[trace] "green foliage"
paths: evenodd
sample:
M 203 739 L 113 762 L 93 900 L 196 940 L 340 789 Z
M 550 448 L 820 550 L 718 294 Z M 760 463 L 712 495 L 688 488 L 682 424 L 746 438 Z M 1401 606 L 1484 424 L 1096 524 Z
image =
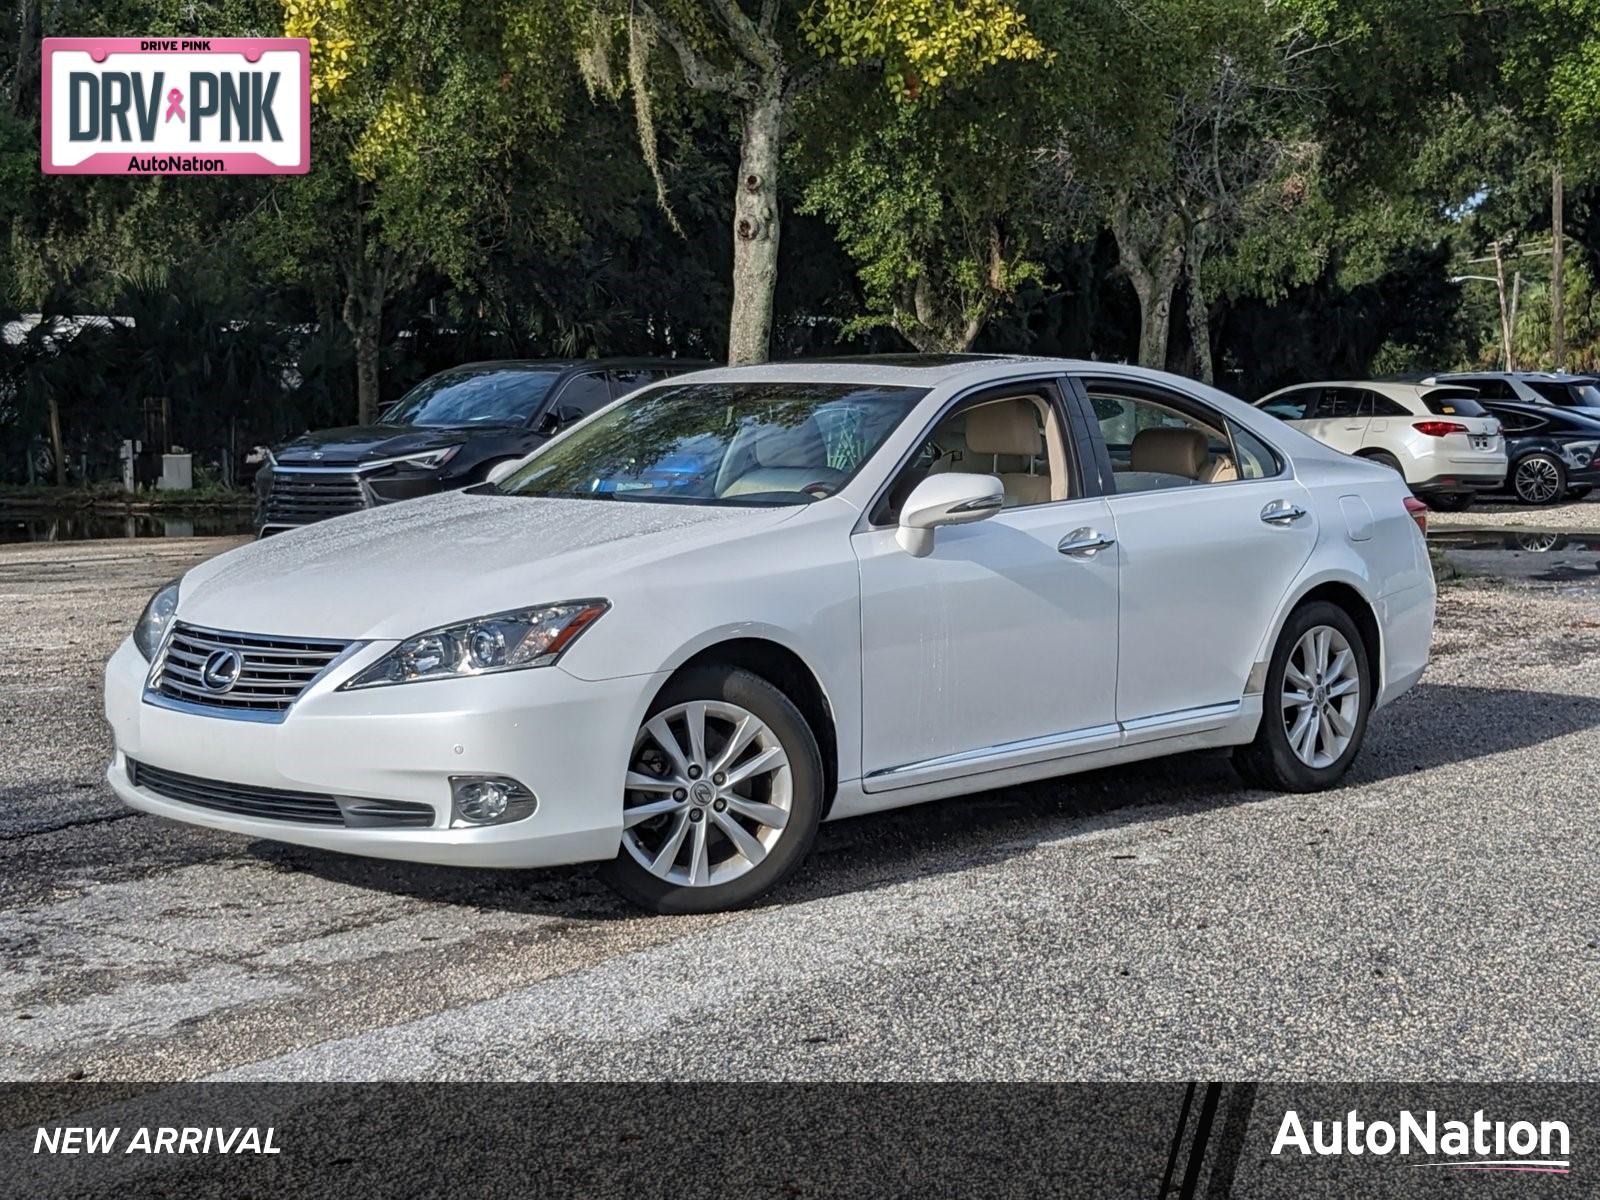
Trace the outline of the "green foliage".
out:
M 874 61 L 881 64 L 884 79 L 896 97 L 913 100 L 934 89 L 969 83 L 987 69 L 1004 62 L 1044 60 L 1049 55 L 1043 43 L 1030 31 L 1025 13 L 1006 0 L 812 0 L 805 16 L 805 36 L 818 53 L 847 67 Z
M 818 160 L 800 210 L 824 215 L 837 232 L 842 247 L 857 263 L 866 310 L 845 327 L 848 334 L 886 325 L 923 350 L 967 350 L 993 310 L 1025 284 L 1039 280 L 1042 268 L 1031 256 L 1040 241 L 1042 216 L 1035 201 L 1035 153 L 1028 138 L 1038 96 L 1015 71 L 1004 69 L 969 91 L 955 93 L 936 105 L 876 104 L 854 96 L 857 121 L 841 128 L 817 119 L 813 128 L 833 134 L 805 151 Z M 819 114 L 840 103 L 840 96 L 827 96 L 812 111 Z

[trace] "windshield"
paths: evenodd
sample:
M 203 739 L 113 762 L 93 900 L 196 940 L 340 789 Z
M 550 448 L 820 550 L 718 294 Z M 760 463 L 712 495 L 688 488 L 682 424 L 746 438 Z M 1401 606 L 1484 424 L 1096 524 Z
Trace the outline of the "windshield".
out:
M 800 505 L 832 494 L 842 487 L 924 395 L 924 389 L 817 383 L 738 382 L 670 384 L 653 388 L 615 405 L 552 444 L 498 485 L 502 492 L 526 496 L 595 498 L 719 505 Z
M 1572 407 L 1600 407 L 1600 388 L 1594 380 L 1584 379 L 1572 381 L 1529 381 L 1529 386 L 1541 395 L 1558 405 Z
M 533 415 L 559 373 L 559 369 L 537 370 L 507 368 L 472 371 L 447 371 L 431 377 L 415 386 L 382 418 L 385 424 L 420 426 L 458 426 L 478 424 L 521 424 Z

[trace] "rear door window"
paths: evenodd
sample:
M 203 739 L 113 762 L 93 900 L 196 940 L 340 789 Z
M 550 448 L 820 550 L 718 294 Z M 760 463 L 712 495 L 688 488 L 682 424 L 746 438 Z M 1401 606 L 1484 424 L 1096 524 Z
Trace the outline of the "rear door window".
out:
M 1406 417 L 1412 415 L 1407 409 L 1397 401 L 1388 396 L 1375 392 L 1367 392 L 1368 402 L 1370 406 L 1370 414 L 1363 414 L 1381 418 L 1396 417 Z

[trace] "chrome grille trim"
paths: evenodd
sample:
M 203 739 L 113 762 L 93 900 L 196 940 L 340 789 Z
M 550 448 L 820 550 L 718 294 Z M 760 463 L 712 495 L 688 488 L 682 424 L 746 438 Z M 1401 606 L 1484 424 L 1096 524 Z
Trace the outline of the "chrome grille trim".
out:
M 263 510 L 263 524 L 277 526 L 297 526 L 371 507 L 372 498 L 356 469 L 301 468 L 277 466 L 272 469 L 271 487 Z
M 132 785 L 177 803 L 242 817 L 328 827 L 432 827 L 436 813 L 431 805 L 408 801 L 368 800 L 232 783 L 202 778 L 154 767 L 129 758 L 125 764 Z
M 210 716 L 273 722 L 282 721 L 290 706 L 324 673 L 363 644 L 359 642 L 280 637 L 215 630 L 179 622 L 171 630 L 152 668 L 145 692 L 145 702 Z M 203 685 L 201 674 L 206 659 L 215 652 L 232 650 L 243 660 L 232 688 L 220 693 Z

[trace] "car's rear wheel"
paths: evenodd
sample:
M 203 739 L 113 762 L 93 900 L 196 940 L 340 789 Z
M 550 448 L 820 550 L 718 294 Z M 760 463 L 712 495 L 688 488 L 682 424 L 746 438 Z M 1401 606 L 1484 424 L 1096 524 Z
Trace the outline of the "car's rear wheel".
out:
M 607 881 L 629 900 L 659 913 L 702 913 L 746 906 L 790 875 L 808 854 L 821 816 L 823 775 L 816 739 L 797 707 L 771 683 L 741 668 L 714 666 L 691 670 L 671 681 L 654 701 L 631 749 L 624 789 L 622 847 L 616 859 L 602 870 Z
M 1535 505 L 1546 505 L 1558 501 L 1566 490 L 1566 473 L 1564 465 L 1553 455 L 1537 451 L 1518 460 L 1512 471 L 1512 483 L 1515 494 L 1525 503 Z
M 1362 455 L 1371 461 L 1388 468 L 1398 474 L 1404 479 L 1404 470 L 1399 460 L 1390 453 L 1383 451 L 1372 451 Z
M 1301 793 L 1331 787 L 1348 769 L 1361 747 L 1375 691 L 1363 635 L 1346 611 L 1333 604 L 1319 600 L 1296 609 L 1286 623 L 1269 664 L 1261 722 L 1254 741 L 1235 750 L 1235 764 L 1248 781 L 1264 787 Z

